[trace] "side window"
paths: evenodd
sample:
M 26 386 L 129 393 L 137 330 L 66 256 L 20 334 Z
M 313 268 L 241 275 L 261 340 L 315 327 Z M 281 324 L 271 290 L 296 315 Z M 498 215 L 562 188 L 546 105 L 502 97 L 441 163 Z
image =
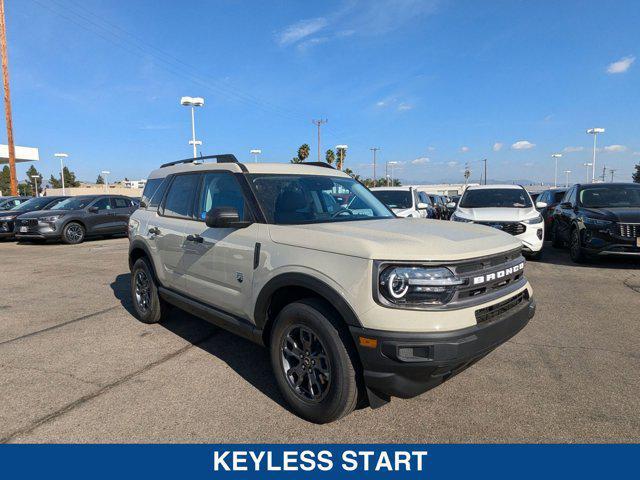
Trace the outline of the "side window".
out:
M 90 206 L 95 207 L 97 207 L 99 211 L 100 210 L 107 210 L 112 208 L 111 205 L 110 200 L 108 197 L 104 197 L 99 199 Z
M 549 191 L 545 191 L 540 196 L 537 201 L 542 202 L 549 204 Z
M 576 195 L 576 187 L 574 186 L 567 191 L 562 200 L 563 204 L 564 203 L 566 202 L 572 204 L 570 205 L 575 205 Z
M 149 179 L 146 184 L 143 191 L 142 195 L 142 199 L 145 203 L 149 204 L 150 201 L 160 186 L 163 182 L 164 178 L 158 178 L 154 179 Z
M 561 192 L 556 192 L 555 194 L 554 201 L 551 203 L 558 203 L 562 201 L 562 197 L 563 198 L 565 193 Z
M 169 188 L 165 201 L 163 215 L 168 216 L 184 218 L 192 218 L 193 201 L 197 190 L 200 176 L 197 174 L 188 174 L 184 175 L 176 175 Z
M 570 202 L 572 206 L 576 206 L 577 202 L 577 187 L 573 187 L 571 191 L 570 196 L 568 201 Z
M 228 207 L 233 207 L 238 211 L 240 220 L 246 220 L 248 215 L 245 199 L 240 186 L 234 176 L 229 173 L 204 173 L 202 191 L 198 203 L 197 217 L 203 221 L 207 212 L 213 208 Z
M 162 182 L 157 188 L 150 198 L 146 202 L 149 208 L 157 208 L 161 203 L 166 190 L 169 183 L 169 179 L 165 177 Z M 143 199 L 144 201 L 144 196 Z
M 129 208 L 131 205 L 131 201 L 127 199 L 120 197 L 114 197 L 113 199 L 112 197 L 112 202 L 113 208 Z
M 419 199 L 421 203 L 430 204 L 431 204 L 429 197 L 423 192 L 419 192 Z

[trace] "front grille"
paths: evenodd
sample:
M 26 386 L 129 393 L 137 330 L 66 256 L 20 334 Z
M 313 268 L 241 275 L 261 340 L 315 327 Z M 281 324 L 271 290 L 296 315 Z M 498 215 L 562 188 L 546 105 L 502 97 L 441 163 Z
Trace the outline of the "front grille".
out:
M 516 222 L 478 222 L 478 223 L 498 229 L 515 236 L 515 235 L 519 235 L 525 232 L 526 228 L 524 224 Z
M 634 238 L 640 237 L 640 224 L 623 223 L 619 223 L 618 226 L 619 231 L 619 235 L 623 237 Z
M 529 299 L 529 294 L 526 289 L 518 294 L 504 301 L 498 303 L 491 306 L 476 310 L 475 315 L 477 323 L 485 322 L 496 318 L 506 313 Z

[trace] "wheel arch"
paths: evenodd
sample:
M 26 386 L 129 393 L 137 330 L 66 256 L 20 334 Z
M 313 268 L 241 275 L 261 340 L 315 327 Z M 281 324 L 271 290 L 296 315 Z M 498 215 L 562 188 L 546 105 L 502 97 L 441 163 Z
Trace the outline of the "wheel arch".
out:
M 129 269 L 132 270 L 135 263 L 138 259 L 145 257 L 148 259 L 151 269 L 157 283 L 160 280 L 157 274 L 150 250 L 146 244 L 140 240 L 133 240 L 130 244 L 128 257 Z

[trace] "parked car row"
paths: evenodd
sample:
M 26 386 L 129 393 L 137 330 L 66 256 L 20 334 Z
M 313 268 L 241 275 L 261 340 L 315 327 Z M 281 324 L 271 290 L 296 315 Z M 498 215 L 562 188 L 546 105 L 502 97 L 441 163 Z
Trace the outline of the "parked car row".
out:
M 374 187 L 371 190 L 375 196 L 398 216 L 405 218 L 424 218 L 449 220 L 452 210 L 447 207 L 450 199 L 442 195 L 430 194 L 410 186 L 405 187 L 399 186 L 392 187 Z
M 129 197 L 117 195 L 84 195 L 73 197 L 64 196 L 31 198 L 14 206 L 10 209 L 0 212 L 0 238 L 14 238 L 20 241 L 61 241 L 68 244 L 78 244 L 88 237 L 127 234 L 129 216 L 138 208 L 139 202 Z

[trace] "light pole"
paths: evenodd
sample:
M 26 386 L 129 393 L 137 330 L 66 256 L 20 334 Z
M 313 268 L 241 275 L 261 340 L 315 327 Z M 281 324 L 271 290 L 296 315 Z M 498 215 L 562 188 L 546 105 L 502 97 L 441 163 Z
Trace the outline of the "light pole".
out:
M 37 175 L 33 175 L 30 177 L 34 180 L 36 197 L 39 197 L 38 187 L 38 183 L 37 183 L 39 176 Z
M 61 167 L 60 171 L 61 175 L 62 193 L 63 197 L 65 194 L 65 190 L 64 171 L 63 158 L 68 158 L 68 154 L 64 153 L 55 153 L 54 156 L 55 157 L 60 159 L 60 163 Z
M 373 152 L 373 185 L 375 188 L 376 184 L 376 156 L 377 152 L 382 149 L 379 147 L 373 147 L 369 149 Z
M 569 175 L 571 172 L 571 170 L 565 170 L 564 172 L 566 176 L 565 187 L 566 188 L 568 188 L 569 180 Z
M 562 157 L 562 154 L 558 153 L 555 153 L 550 156 L 555 159 L 555 169 L 554 184 L 554 188 L 557 188 L 558 167 L 558 159 Z
M 586 168 L 586 183 L 589 183 L 589 172 L 590 168 L 593 164 L 590 162 L 588 162 L 583 164 Z
M 252 149 L 251 151 L 250 149 L 250 154 L 254 155 L 254 160 L 256 164 L 258 161 L 258 154 L 259 156 L 262 152 L 262 150 L 260 149 Z
M 592 164 L 592 183 L 596 182 L 595 181 L 596 158 L 596 151 L 597 135 L 606 132 L 604 128 L 595 127 L 587 130 L 586 131 L 587 134 L 591 134 L 594 136 L 593 149 L 593 156 L 591 166 Z
M 201 145 L 202 142 L 196 140 L 195 127 L 195 107 L 200 107 L 204 105 L 204 98 L 200 97 L 191 97 L 185 96 L 181 98 L 181 105 L 191 107 L 192 140 L 188 143 L 193 146 L 193 158 L 197 158 L 197 145 Z
M 393 182 L 394 176 L 393 172 L 394 166 L 395 165 L 399 163 L 396 161 L 390 161 L 386 163 L 391 167 L 390 170 L 390 186 L 393 186 Z
M 342 144 L 340 145 L 336 145 L 335 147 L 338 161 L 337 162 L 339 171 L 340 170 L 342 170 L 346 153 L 347 148 L 348 150 L 348 145 Z
M 101 170 L 101 175 L 103 175 L 103 177 L 105 184 L 105 192 L 109 193 L 108 192 L 108 176 L 110 173 L 110 171 L 103 170 L 102 172 Z

